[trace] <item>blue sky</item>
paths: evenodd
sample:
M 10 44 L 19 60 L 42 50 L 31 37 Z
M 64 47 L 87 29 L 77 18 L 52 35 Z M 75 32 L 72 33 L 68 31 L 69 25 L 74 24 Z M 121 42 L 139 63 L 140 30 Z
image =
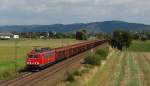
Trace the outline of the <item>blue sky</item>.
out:
M 131 22 L 139 23 L 150 24 L 150 0 L 0 0 L 0 25 L 25 25 L 40 24 L 44 25 L 49 24 L 63 23 L 61 24 L 80 23 L 93 22 L 100 21 L 117 20 L 121 20 Z

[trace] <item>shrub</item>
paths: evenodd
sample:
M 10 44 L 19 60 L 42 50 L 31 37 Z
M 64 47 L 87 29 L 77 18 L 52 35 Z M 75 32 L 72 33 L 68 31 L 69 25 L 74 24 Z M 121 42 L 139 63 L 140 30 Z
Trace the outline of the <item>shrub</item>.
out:
M 105 60 L 108 55 L 108 51 L 109 53 L 108 48 L 101 48 L 102 49 L 98 49 L 96 52 L 97 55 L 100 55 L 102 60 Z
M 82 75 L 82 71 L 76 70 L 66 73 L 68 74 L 67 81 L 72 82 L 75 80 L 75 76 L 81 76 Z
M 87 69 L 83 69 L 82 71 L 81 69 L 81 74 L 88 73 L 90 71 Z
M 146 41 L 147 40 L 146 37 L 142 37 L 141 39 L 142 41 Z
M 76 70 L 74 72 L 73 70 L 73 75 L 80 76 L 82 75 L 80 71 Z
M 0 38 L 0 40 L 8 40 L 10 39 L 4 38 Z
M 75 80 L 75 76 L 74 76 L 73 72 L 69 72 L 71 73 L 68 73 L 67 81 L 72 82 Z
M 84 67 L 90 69 L 94 67 L 94 66 L 87 64 L 85 64 Z
M 101 61 L 100 63 L 101 59 L 101 56 L 96 54 L 94 54 L 87 56 L 85 59 L 85 63 L 92 65 L 100 65 Z

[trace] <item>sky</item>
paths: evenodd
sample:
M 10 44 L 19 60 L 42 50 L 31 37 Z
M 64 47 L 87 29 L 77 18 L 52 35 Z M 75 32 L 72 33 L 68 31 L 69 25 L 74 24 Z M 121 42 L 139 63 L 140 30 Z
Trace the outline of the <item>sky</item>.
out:
M 81 23 L 94 22 L 103 21 L 118 20 L 130 22 L 140 23 L 149 24 L 150 26 L 150 0 L 0 0 L 0 25 L 45 25 L 61 23 L 62 24 Z

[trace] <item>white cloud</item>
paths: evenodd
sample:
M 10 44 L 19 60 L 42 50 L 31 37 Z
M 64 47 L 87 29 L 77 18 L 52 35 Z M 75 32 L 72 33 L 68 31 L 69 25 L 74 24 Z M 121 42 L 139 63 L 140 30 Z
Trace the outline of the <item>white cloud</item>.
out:
M 0 23 L 3 24 L 18 24 L 16 23 L 23 24 L 41 24 L 60 23 L 64 23 L 83 22 L 99 21 L 108 20 L 112 20 L 116 19 L 118 20 L 122 19 L 126 21 L 137 22 L 149 23 L 150 25 L 150 20 L 147 22 L 150 17 L 149 18 L 150 12 L 150 8 L 149 6 L 150 0 L 0 0 Z M 11 22 L 14 20 L 16 22 Z M 138 18 L 142 18 L 143 19 L 138 19 Z M 42 20 L 41 21 L 41 22 L 38 21 Z M 24 22 L 19 22 L 22 21 Z

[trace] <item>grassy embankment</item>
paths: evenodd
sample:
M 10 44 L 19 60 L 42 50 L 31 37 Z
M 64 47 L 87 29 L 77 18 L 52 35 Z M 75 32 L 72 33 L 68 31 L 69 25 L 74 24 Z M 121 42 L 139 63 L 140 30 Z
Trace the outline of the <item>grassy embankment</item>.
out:
M 85 76 L 81 79 L 76 81 L 72 84 L 68 85 L 71 86 L 149 86 L 150 84 L 150 41 L 143 42 L 139 41 L 134 41 L 130 48 L 129 48 L 122 52 L 117 51 L 117 52 L 113 50 L 109 56 L 108 57 L 105 64 L 98 67 L 97 67 L 96 71 L 95 69 L 91 69 L 91 71 L 95 70 L 94 74 L 89 72 L 89 74 Z M 82 80 L 82 82 L 79 81 Z
M 17 70 L 23 69 L 25 66 L 25 61 L 27 52 L 31 51 L 33 48 L 38 47 L 48 47 L 52 48 L 59 47 L 79 42 L 79 41 L 72 39 L 51 39 L 49 40 L 19 40 L 17 44 L 17 53 L 15 53 L 15 41 L 13 40 L 0 40 L 0 79 L 5 79 L 11 76 L 16 74 L 15 71 L 16 70 L 15 67 L 16 60 L 15 59 L 15 54 L 17 54 Z

